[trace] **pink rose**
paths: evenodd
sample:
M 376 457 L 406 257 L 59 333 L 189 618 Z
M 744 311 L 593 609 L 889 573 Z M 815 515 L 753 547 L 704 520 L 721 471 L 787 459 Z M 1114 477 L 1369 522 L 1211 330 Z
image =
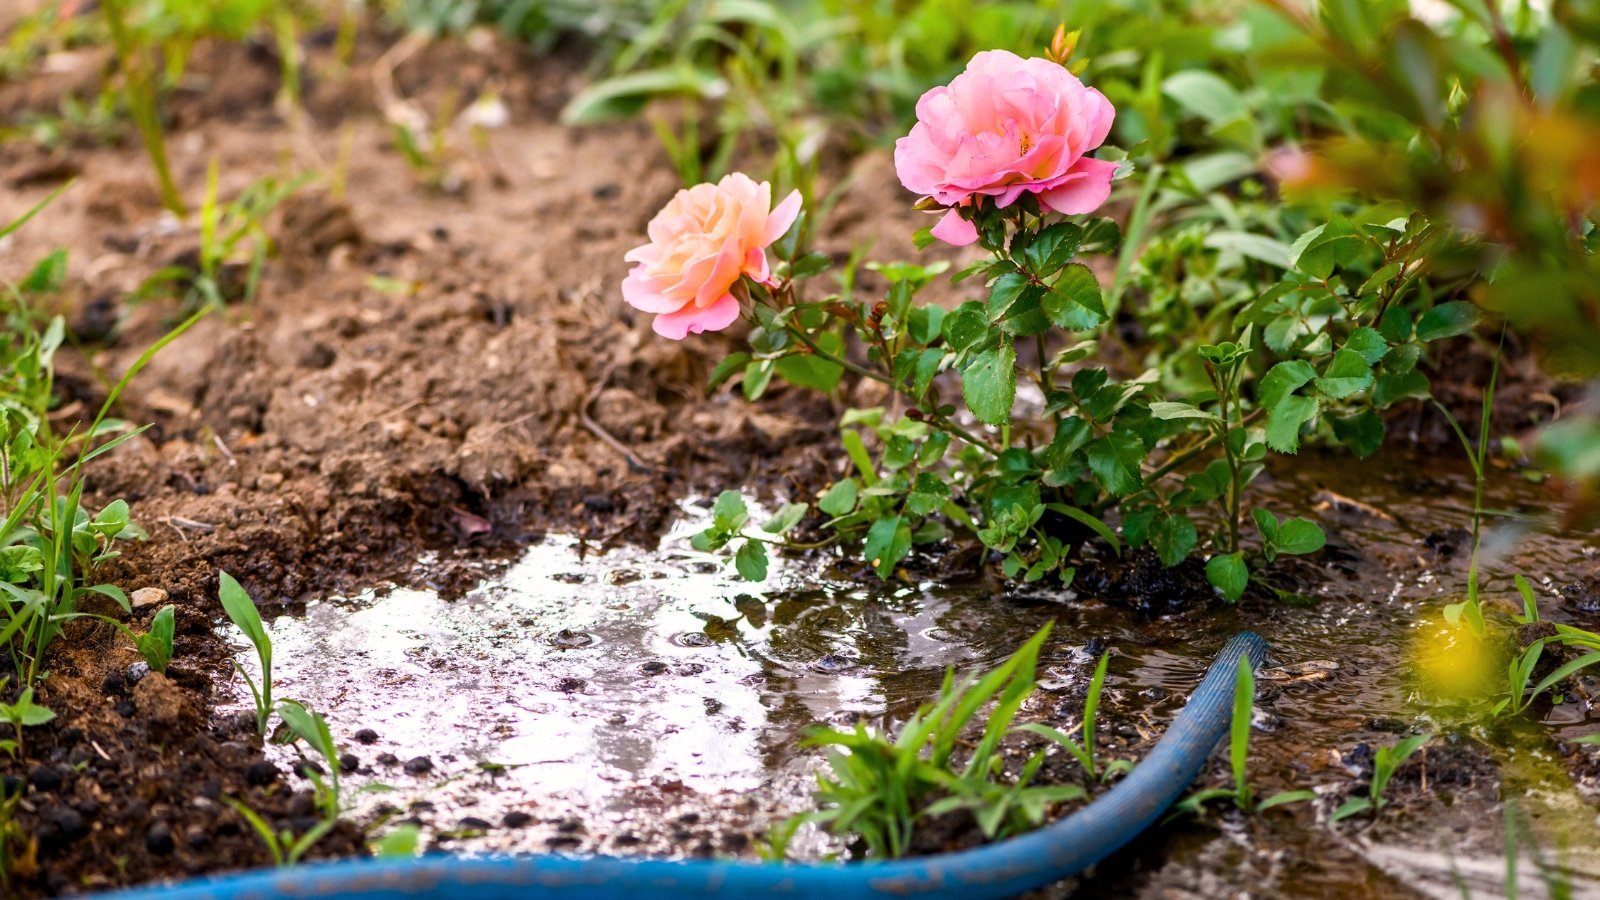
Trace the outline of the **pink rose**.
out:
M 917 103 L 917 125 L 896 143 L 895 162 L 900 181 L 908 189 L 951 208 L 933 230 L 933 235 L 953 245 L 967 245 L 978 239 L 975 225 L 961 218 L 956 207 L 970 203 L 975 194 L 995 196 L 1000 207 L 1010 206 L 1024 192 L 1035 193 L 1044 206 L 1064 214 L 1088 214 L 1107 200 L 1116 164 L 1085 156 L 1105 141 L 1116 111 L 1099 91 L 1085 86 L 1062 65 L 1042 58 L 1023 59 L 1012 53 L 998 50 L 979 52 L 949 85 L 932 88 Z
M 640 310 L 657 314 L 652 326 L 657 334 L 679 341 L 688 334 L 725 329 L 739 317 L 740 304 L 730 290 L 744 274 L 759 282 L 772 283 L 765 249 L 788 231 L 800 212 L 801 196 L 794 190 L 773 210 L 770 183 L 754 181 L 742 173 L 731 173 L 716 184 L 704 183 L 679 191 L 646 227 L 651 242 L 627 252 L 625 260 L 636 263 L 621 286 L 626 303 Z

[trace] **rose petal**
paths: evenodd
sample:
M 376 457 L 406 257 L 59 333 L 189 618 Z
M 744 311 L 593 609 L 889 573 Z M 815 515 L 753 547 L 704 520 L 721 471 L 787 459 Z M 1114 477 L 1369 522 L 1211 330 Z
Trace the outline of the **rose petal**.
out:
M 967 246 L 978 240 L 978 233 L 974 224 L 962 218 L 957 209 L 951 208 L 931 230 L 931 234 L 940 240 L 955 246 Z
M 654 331 L 661 336 L 675 340 L 682 340 L 690 333 L 699 333 L 722 330 L 738 319 L 740 312 L 739 302 L 729 293 L 705 308 L 690 306 L 678 311 L 657 316 L 652 325 Z
M 1112 177 L 1117 167 L 1116 163 L 1086 157 L 1077 161 L 1069 171 L 1068 176 L 1053 188 L 1040 194 L 1040 202 L 1059 213 L 1070 215 L 1086 214 L 1098 208 L 1109 198 Z

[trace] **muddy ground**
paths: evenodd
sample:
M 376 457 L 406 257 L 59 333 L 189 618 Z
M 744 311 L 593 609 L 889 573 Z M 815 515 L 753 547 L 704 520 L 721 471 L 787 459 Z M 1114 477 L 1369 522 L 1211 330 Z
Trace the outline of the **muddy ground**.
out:
M 97 503 L 123 496 L 152 536 L 105 570 L 104 581 L 164 590 L 180 612 L 177 657 L 167 678 L 139 673 L 132 650 L 108 630 L 86 630 L 61 643 L 40 693 L 59 719 L 28 734 L 27 760 L 2 764 L 7 777 L 29 781 L 19 820 L 38 840 L 36 857 L 16 868 L 23 895 L 55 895 L 270 862 L 263 846 L 219 800 L 238 796 L 272 820 L 303 829 L 312 815 L 304 783 L 266 760 L 247 722 L 214 715 L 229 668 L 227 649 L 214 631 L 216 571 L 237 575 L 268 615 L 387 583 L 461 593 L 543 533 L 560 532 L 597 546 L 654 542 L 687 496 L 741 485 L 770 496 L 807 492 L 826 482 L 836 413 L 822 397 L 781 389 L 759 408 L 703 389 L 706 375 L 737 334 L 665 342 L 619 301 L 624 254 L 679 183 L 645 122 L 570 130 L 555 120 L 582 77 L 578 54 L 539 58 L 494 42 L 440 42 L 397 54 L 395 36 L 368 30 L 348 71 L 335 72 L 327 34 L 310 34 L 303 114 L 275 111 L 279 64 L 267 45 L 202 45 L 170 109 L 169 153 L 192 204 L 214 158 L 225 199 L 263 176 L 323 172 L 268 220 L 278 248 L 255 301 L 209 317 L 157 357 L 128 394 L 120 415 L 155 427 L 105 459 L 91 477 Z M 173 299 L 135 299 L 141 284 L 165 265 L 194 257 L 198 236 L 162 212 L 142 149 L 80 138 L 50 151 L 24 140 L 0 143 L 0 221 L 9 220 L 70 177 L 77 181 L 51 208 L 0 248 L 0 275 L 15 280 L 54 247 L 71 249 L 70 285 L 61 303 L 78 349 L 61 363 L 59 424 L 69 425 L 99 406 L 107 383 L 180 316 Z M 836 254 L 871 239 L 876 259 L 912 258 L 909 234 L 919 224 L 884 152 L 826 152 L 824 174 L 844 192 L 818 243 Z M 455 122 L 442 190 L 406 164 L 380 111 L 401 101 L 431 117 L 490 92 L 505 101 L 510 121 L 478 141 Z M 97 91 L 107 70 L 106 56 L 90 49 L 52 62 L 40 76 L 0 86 L 0 119 L 14 126 L 57 110 L 61 96 Z M 1548 392 L 1527 359 L 1503 406 L 1510 431 L 1539 416 L 1528 396 Z M 1113 578 L 1135 602 L 1195 585 L 1137 568 Z M 312 856 L 360 853 L 361 833 L 350 825 L 319 843 Z M 1444 431 L 1421 411 L 1411 411 L 1401 436 L 1437 440 Z M 1594 570 L 1562 573 L 1578 583 Z

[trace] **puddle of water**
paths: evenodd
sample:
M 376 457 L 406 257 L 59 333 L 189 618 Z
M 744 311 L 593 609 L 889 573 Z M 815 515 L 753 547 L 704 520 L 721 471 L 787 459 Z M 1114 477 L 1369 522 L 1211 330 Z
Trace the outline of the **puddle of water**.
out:
M 1283 669 L 1263 674 L 1250 771 L 1261 793 L 1309 786 L 1336 793 L 1356 778 L 1349 756 L 1358 744 L 1388 745 L 1423 714 L 1404 660 L 1422 622 L 1464 583 L 1466 550 L 1446 562 L 1423 547 L 1428 538 L 1470 525 L 1470 509 L 1447 498 L 1471 496 L 1462 471 L 1429 459 L 1388 467 L 1383 477 L 1309 457 L 1261 486 L 1279 514 L 1305 513 L 1337 496 L 1358 498 L 1386 513 L 1315 511 L 1331 539 L 1307 606 L 1256 604 L 1148 620 L 1094 597 L 1001 590 L 995 585 L 867 585 L 831 578 L 816 559 L 776 564 L 767 585 L 745 585 L 720 560 L 689 550 L 688 539 L 707 512 L 696 505 L 656 552 L 623 550 L 585 557 L 569 539 L 551 538 L 533 547 L 500 578 L 453 602 L 411 589 L 312 603 L 304 615 L 271 623 L 278 690 L 326 713 L 338 743 L 362 761 L 348 785 L 387 784 L 386 793 L 351 794 L 356 819 L 417 820 L 441 847 L 458 851 L 647 853 L 672 856 L 747 853 L 752 837 L 780 816 L 806 808 L 819 755 L 797 744 L 812 723 L 898 720 L 936 692 L 945 667 L 973 670 L 996 664 L 1047 620 L 1057 624 L 1041 656 L 1041 686 L 1021 717 L 1071 728 L 1092 663 L 1090 640 L 1113 650 L 1102 715 L 1106 755 L 1136 758 L 1168 724 L 1218 647 L 1240 627 L 1263 633 Z M 1226 892 L 1266 889 L 1281 896 L 1365 896 L 1409 880 L 1397 858 L 1432 859 L 1446 840 L 1459 858 L 1493 859 L 1500 851 L 1497 763 L 1487 742 L 1429 751 L 1439 805 L 1391 814 L 1374 829 L 1387 856 L 1330 834 L 1308 807 L 1231 824 L 1220 833 L 1194 824 L 1141 840 L 1137 863 L 1107 865 L 1101 889 L 1146 897 L 1202 883 Z M 1486 591 L 1509 594 L 1512 572 L 1570 580 L 1595 571 L 1600 542 L 1592 535 L 1528 535 L 1486 568 Z M 1575 697 L 1544 712 L 1545 732 L 1569 739 L 1600 727 L 1600 713 Z M 1544 515 L 1537 487 L 1504 480 L 1494 486 L 1492 505 L 1530 517 Z M 1572 822 L 1594 817 L 1594 797 L 1547 779 L 1542 784 Z M 1547 617 L 1592 627 L 1547 590 L 1540 592 Z M 839 849 L 813 833 L 795 848 L 802 857 Z M 404 763 L 425 755 L 433 767 L 414 775 Z M 370 746 L 355 739 L 363 728 L 380 735 Z

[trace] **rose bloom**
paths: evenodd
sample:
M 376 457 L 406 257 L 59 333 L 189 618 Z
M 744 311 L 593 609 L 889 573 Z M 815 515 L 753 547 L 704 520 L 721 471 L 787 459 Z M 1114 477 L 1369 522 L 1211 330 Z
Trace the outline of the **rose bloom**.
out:
M 762 283 L 772 283 L 765 249 L 788 231 L 800 212 L 801 198 L 798 191 L 791 192 L 774 210 L 770 183 L 756 182 L 742 173 L 731 173 L 715 184 L 703 183 L 678 192 L 646 227 L 651 242 L 627 252 L 625 259 L 636 264 L 621 285 L 626 303 L 654 315 L 654 332 L 677 341 L 689 334 L 725 329 L 739 317 L 740 303 L 730 291 L 743 275 Z
M 1112 104 L 1098 91 L 1085 85 L 1062 65 L 1042 58 L 1024 59 L 1004 50 L 979 52 L 949 85 L 932 88 L 917 103 L 917 125 L 895 145 L 895 165 L 902 184 L 908 189 L 951 208 L 931 232 L 949 244 L 968 245 L 977 239 L 976 226 L 960 217 L 957 207 L 969 204 L 976 195 L 994 196 L 999 207 L 1011 206 L 1023 192 L 1037 194 L 1042 205 L 1062 214 L 1088 214 L 1107 200 L 1116 164 L 1085 156 L 1105 141 L 1115 114 Z

